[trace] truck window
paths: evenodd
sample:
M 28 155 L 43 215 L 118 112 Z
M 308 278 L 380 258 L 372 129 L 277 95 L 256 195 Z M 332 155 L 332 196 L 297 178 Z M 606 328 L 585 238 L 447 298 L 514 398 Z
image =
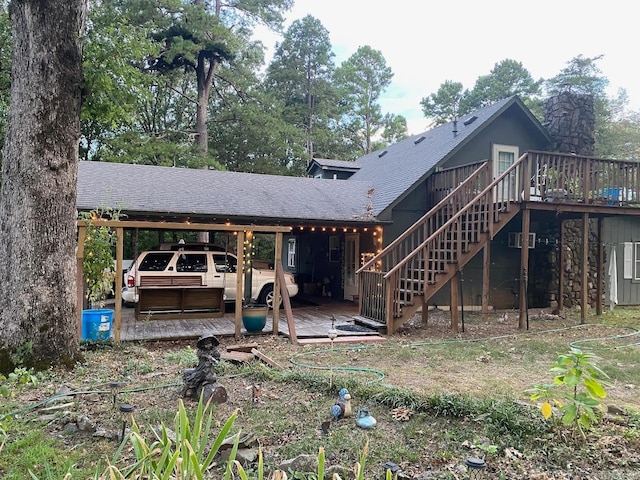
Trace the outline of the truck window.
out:
M 208 272 L 206 254 L 200 254 L 184 253 L 179 255 L 176 264 L 176 272 Z
M 221 273 L 235 273 L 237 269 L 237 264 L 236 257 L 232 255 L 223 253 L 221 254 L 213 254 L 215 265 L 216 272 Z
M 164 271 L 172 258 L 174 254 L 171 252 L 163 253 L 165 252 L 155 252 L 146 254 L 141 262 L 139 267 L 139 271 Z

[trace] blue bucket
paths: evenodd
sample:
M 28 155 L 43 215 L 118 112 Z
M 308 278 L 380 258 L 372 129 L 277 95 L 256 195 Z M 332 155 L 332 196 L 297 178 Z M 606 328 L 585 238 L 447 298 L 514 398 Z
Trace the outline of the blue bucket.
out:
M 97 341 L 110 339 L 112 334 L 112 329 L 114 310 L 110 309 L 90 309 L 82 311 L 82 340 L 92 340 Z

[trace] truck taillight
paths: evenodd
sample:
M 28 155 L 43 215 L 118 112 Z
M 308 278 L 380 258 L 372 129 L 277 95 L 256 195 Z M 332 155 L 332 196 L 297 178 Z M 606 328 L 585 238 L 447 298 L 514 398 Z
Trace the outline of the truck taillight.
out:
M 128 275 L 127 280 L 127 287 L 130 288 L 131 288 L 135 286 L 135 279 L 132 275 Z

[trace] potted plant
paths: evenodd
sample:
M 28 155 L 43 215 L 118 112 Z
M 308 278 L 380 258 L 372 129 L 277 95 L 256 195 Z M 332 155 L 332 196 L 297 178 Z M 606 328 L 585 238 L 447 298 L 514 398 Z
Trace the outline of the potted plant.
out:
M 266 325 L 266 323 L 269 307 L 265 304 L 248 303 L 250 304 L 244 304 L 242 308 L 242 320 L 244 328 L 250 333 L 256 333 L 262 331 Z
M 113 282 L 115 278 L 114 250 L 118 236 L 115 231 L 104 225 L 100 225 L 100 220 L 117 220 L 121 213 L 110 208 L 99 208 L 88 212 L 81 212 L 79 218 L 87 221 L 86 233 L 83 246 L 83 263 L 82 268 L 86 294 L 90 309 L 82 311 L 82 340 L 105 340 L 111 337 L 113 314 L 113 309 L 105 309 L 105 302 L 109 294 L 113 293 Z

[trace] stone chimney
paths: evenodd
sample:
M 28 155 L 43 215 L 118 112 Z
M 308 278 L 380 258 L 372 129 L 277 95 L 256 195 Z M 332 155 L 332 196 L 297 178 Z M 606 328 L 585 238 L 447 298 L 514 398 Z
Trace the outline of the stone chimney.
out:
M 583 156 L 593 156 L 595 141 L 595 117 L 593 96 L 573 93 L 569 91 L 564 91 L 557 95 L 549 98 L 544 103 L 544 119 L 543 124 L 553 139 L 551 151 L 562 153 L 572 153 Z

